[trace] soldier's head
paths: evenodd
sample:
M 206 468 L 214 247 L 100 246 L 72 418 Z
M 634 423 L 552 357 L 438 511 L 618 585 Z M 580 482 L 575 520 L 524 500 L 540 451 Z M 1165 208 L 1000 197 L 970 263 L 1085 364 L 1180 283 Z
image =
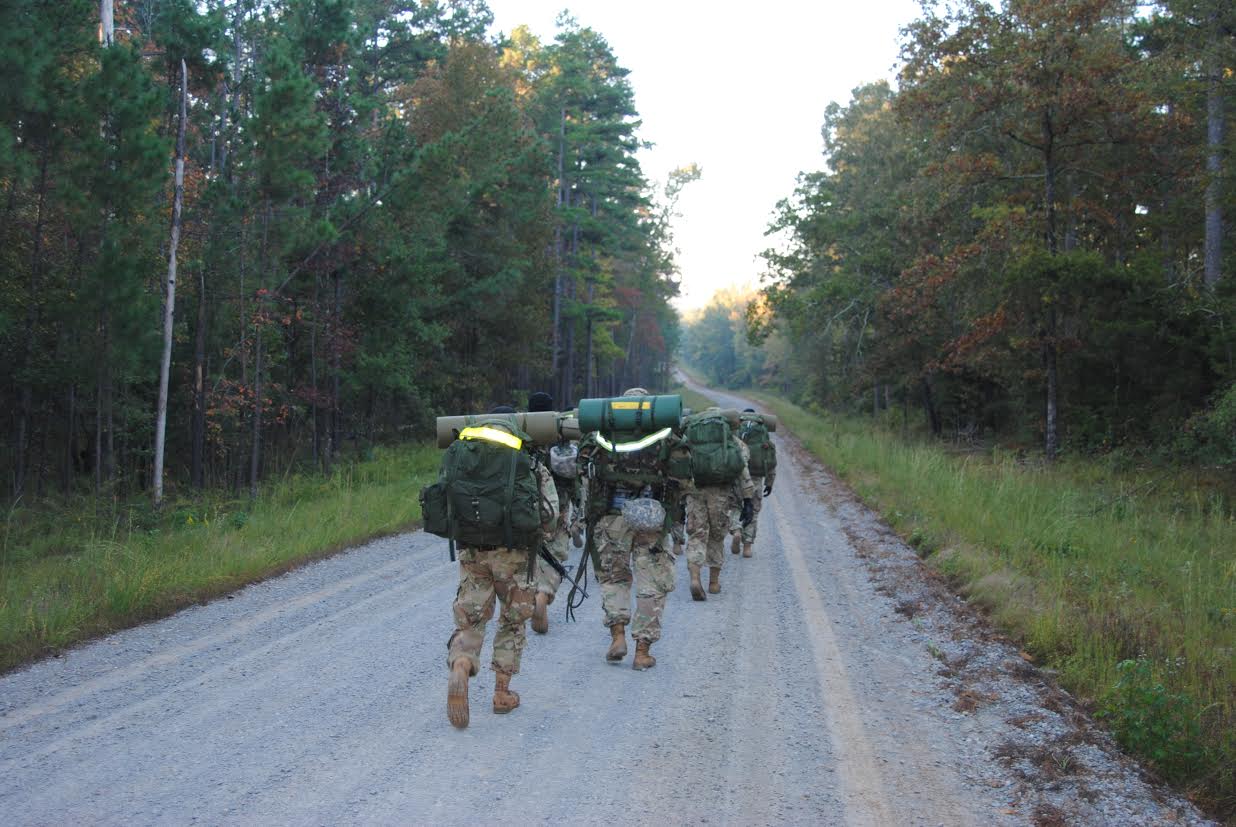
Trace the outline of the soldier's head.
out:
M 528 402 L 528 412 L 546 412 L 554 410 L 553 396 L 545 392 L 536 392 L 530 395 Z
M 623 392 L 622 396 L 626 397 L 637 396 L 646 396 L 650 395 L 646 389 L 638 387 L 634 387 L 626 390 Z
M 503 404 L 494 407 L 490 412 L 492 414 L 512 414 L 516 412 L 512 406 Z
M 742 411 L 745 413 L 756 413 L 755 409 L 753 408 L 746 408 Z

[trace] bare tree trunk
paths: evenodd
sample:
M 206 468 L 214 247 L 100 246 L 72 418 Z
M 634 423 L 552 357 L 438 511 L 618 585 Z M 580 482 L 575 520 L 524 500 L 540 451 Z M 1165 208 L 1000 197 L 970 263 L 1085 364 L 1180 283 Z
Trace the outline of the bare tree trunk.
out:
M 923 403 L 930 431 L 933 436 L 939 436 L 942 431 L 942 425 L 936 405 L 930 375 L 921 377 L 921 387 L 923 395 Z
M 1046 400 L 1044 444 L 1046 459 L 1050 462 L 1055 460 L 1058 452 L 1058 381 L 1056 338 L 1057 332 L 1057 310 L 1053 305 L 1047 309 L 1047 320 L 1041 331 L 1043 364 L 1046 377 Z M 1043 120 L 1045 175 L 1046 244 L 1049 255 L 1054 257 L 1058 251 L 1056 227 L 1056 189 L 1057 163 L 1054 153 L 1054 127 L 1049 113 L 1044 113 Z
M 330 428 L 330 438 L 325 455 L 327 459 L 326 472 L 330 472 L 331 464 L 340 452 L 341 430 L 341 407 L 340 403 L 341 385 L 341 298 L 342 290 L 340 273 L 336 271 L 332 274 L 334 291 L 333 302 L 332 384 Z
M 153 477 L 154 507 L 161 506 L 163 498 L 163 476 L 167 410 L 173 333 L 178 244 L 180 239 L 184 181 L 186 120 L 187 116 L 187 66 L 182 58 L 181 63 L 181 93 L 174 179 L 174 194 L 171 237 L 169 248 L 168 271 L 163 323 L 163 348 L 160 366 L 160 379 L 158 396 Z
M 1222 210 L 1222 158 L 1224 134 L 1224 103 L 1222 86 L 1223 64 L 1217 52 L 1219 44 L 1217 36 L 1212 35 L 1207 64 L 1207 183 L 1205 195 L 1204 284 L 1212 289 L 1222 277 L 1222 255 L 1224 226 Z
M 44 141 L 40 165 L 35 227 L 32 242 L 33 247 L 30 271 L 28 305 L 26 309 L 22 367 L 28 371 L 34 359 L 39 300 L 40 282 L 43 258 L 43 238 L 48 167 L 50 150 Z M 20 497 L 24 490 L 31 418 L 33 414 L 33 376 L 26 376 L 23 382 L 20 397 L 20 413 L 15 443 L 13 498 Z
M 312 458 L 316 467 L 320 462 L 320 404 L 318 394 L 317 347 L 317 329 L 319 316 L 320 300 L 319 294 L 320 276 L 315 274 L 314 283 L 312 323 L 310 325 L 310 360 L 311 382 L 313 401 L 311 406 L 312 414 Z
M 204 463 L 205 459 L 205 373 L 206 351 L 206 293 L 205 268 L 201 269 L 199 279 L 197 324 L 195 334 L 194 383 L 194 396 L 192 426 L 192 452 L 191 479 L 192 485 L 200 489 L 205 485 Z
M 100 42 L 104 47 L 108 47 L 112 45 L 114 41 L 114 25 L 113 0 L 100 0 Z

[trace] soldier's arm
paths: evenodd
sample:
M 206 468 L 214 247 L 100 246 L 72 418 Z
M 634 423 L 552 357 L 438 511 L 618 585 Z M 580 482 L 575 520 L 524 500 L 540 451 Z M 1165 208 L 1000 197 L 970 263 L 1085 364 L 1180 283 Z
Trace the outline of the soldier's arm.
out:
M 540 487 L 541 503 L 541 519 L 543 530 L 552 533 L 559 516 L 559 503 L 557 490 L 552 475 L 547 467 L 543 465 L 537 465 L 537 473 Z
M 744 499 L 753 498 L 755 493 L 755 486 L 749 471 L 748 465 L 750 460 L 750 451 L 747 445 L 740 439 L 736 436 L 731 436 L 738 446 L 743 459 L 743 464 L 741 474 L 738 480 L 738 487 L 741 495 L 740 499 Z
M 765 479 L 766 486 L 770 488 L 774 486 L 776 475 L 776 469 L 775 466 L 773 468 L 767 469 Z M 770 441 L 769 445 L 775 457 L 776 448 Z

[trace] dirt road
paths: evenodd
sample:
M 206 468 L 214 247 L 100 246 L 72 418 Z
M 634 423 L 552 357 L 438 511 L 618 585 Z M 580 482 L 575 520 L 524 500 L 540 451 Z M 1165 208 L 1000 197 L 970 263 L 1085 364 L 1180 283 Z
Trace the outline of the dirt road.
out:
M 921 572 L 915 557 L 785 437 L 781 436 L 777 489 L 765 506 L 754 559 L 727 558 L 720 595 L 692 603 L 679 560 L 679 588 L 670 597 L 656 669 L 643 673 L 605 663 L 598 588 L 571 625 L 555 605 L 549 636 L 530 635 L 517 688 L 524 705 L 508 717 L 489 714 L 490 671 L 472 682 L 472 727 L 456 732 L 445 719 L 445 658 L 456 580 L 443 541 L 417 532 L 380 541 L 154 624 L 121 633 L 0 679 L 0 809 L 7 824 L 128 824 L 541 823 L 920 825 L 1202 823 L 1189 806 L 1145 782 L 1055 689 Z

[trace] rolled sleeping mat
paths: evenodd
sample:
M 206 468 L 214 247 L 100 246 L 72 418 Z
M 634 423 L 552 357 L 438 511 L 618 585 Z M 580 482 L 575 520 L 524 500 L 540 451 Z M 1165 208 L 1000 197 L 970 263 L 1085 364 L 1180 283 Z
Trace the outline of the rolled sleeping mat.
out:
M 766 428 L 770 433 L 776 431 L 779 423 L 777 415 L 769 413 L 753 414 L 759 417 Z M 743 416 L 749 417 L 754 415 L 749 413 L 744 413 Z
M 742 418 L 755 416 L 760 418 L 769 432 L 775 432 L 779 423 L 778 418 L 773 414 L 766 413 L 762 414 L 754 414 L 745 412 L 732 408 L 718 409 L 712 413 L 718 413 L 726 418 L 733 428 L 740 427 Z M 694 412 L 690 415 L 698 416 L 713 409 L 706 409 L 702 411 Z
M 447 448 L 458 436 L 460 431 L 469 426 L 495 422 L 505 422 L 526 433 L 534 444 L 544 446 L 556 444 L 563 438 L 579 439 L 580 432 L 577 419 L 558 412 L 549 411 L 543 412 L 504 414 L 485 414 L 438 417 L 436 421 L 437 442 L 439 448 Z
M 604 433 L 620 432 L 625 433 L 648 433 L 668 427 L 678 428 L 682 418 L 682 400 L 680 394 L 667 395 L 583 399 L 578 404 L 578 422 L 580 430 L 585 432 L 600 431 Z

